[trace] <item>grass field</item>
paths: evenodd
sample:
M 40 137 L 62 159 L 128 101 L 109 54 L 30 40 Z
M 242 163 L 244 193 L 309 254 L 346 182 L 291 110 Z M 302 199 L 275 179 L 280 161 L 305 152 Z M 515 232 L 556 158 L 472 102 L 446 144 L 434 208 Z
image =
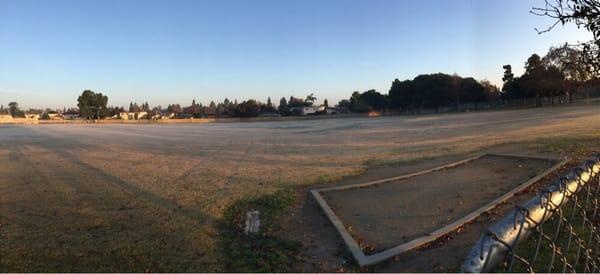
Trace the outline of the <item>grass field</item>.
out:
M 505 146 L 516 152 L 526 151 L 562 156 L 586 143 L 600 148 L 600 105 L 581 106 L 437 115 L 309 120 L 276 122 L 226 123 L 159 125 L 48 125 L 0 127 L 0 271 L 126 271 L 218 271 L 237 270 L 224 256 L 222 224 L 227 223 L 226 215 L 237 202 L 283 191 L 294 191 L 302 187 L 322 183 L 334 183 L 344 177 L 363 173 L 370 168 L 381 167 L 400 168 L 404 165 L 451 155 L 462 155 Z

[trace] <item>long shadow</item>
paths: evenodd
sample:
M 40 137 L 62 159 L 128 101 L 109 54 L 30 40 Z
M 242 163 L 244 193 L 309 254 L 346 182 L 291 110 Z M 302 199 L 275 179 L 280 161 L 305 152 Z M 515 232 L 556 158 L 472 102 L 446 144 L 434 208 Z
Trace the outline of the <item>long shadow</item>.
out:
M 53 152 L 65 159 L 73 163 L 76 167 L 87 171 L 94 174 L 95 177 L 100 178 L 117 186 L 143 200 L 161 208 L 170 210 L 174 212 L 192 219 L 193 220 L 200 220 L 202 224 L 214 220 L 214 218 L 198 209 L 184 208 L 181 207 L 171 200 L 151 192 L 147 191 L 104 171 L 99 168 L 86 163 L 76 157 L 66 149 L 78 150 L 76 149 L 102 149 L 97 145 L 84 143 L 77 140 L 69 138 L 68 140 L 54 137 L 43 133 L 42 131 L 36 131 L 32 130 L 28 127 L 19 127 L 19 130 L 23 130 L 24 134 L 17 140 L 11 144 L 5 142 L 0 148 L 7 148 L 10 150 L 9 157 L 20 157 L 14 151 L 20 146 L 31 144 L 36 145 Z M 38 135 L 43 135 L 44 142 L 39 142 L 39 138 L 26 136 L 35 136 Z M 75 186 L 74 187 L 79 188 L 82 186 Z M 35 141 L 31 143 L 27 141 Z

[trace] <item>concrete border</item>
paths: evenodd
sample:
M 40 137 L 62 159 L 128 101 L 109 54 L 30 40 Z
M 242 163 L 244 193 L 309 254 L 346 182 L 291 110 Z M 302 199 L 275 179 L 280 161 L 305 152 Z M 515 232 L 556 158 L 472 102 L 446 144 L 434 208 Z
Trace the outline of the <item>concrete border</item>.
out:
M 394 177 L 356 184 L 343 186 L 331 187 L 310 190 L 311 194 L 340 235 L 356 261 L 362 267 L 376 264 L 385 260 L 433 241 L 461 227 L 466 223 L 474 219 L 483 213 L 488 211 L 520 192 L 567 163 L 567 159 L 541 157 L 535 156 L 515 155 L 484 153 L 455 162 L 422 171 Z M 328 204 L 321 194 L 321 192 L 362 188 L 412 177 L 444 169 L 458 166 L 483 157 L 484 156 L 492 156 L 511 157 L 560 161 L 542 173 L 520 185 L 478 209 L 447 225 L 430 233 L 426 236 L 419 237 L 410 241 L 372 255 L 366 255 Z

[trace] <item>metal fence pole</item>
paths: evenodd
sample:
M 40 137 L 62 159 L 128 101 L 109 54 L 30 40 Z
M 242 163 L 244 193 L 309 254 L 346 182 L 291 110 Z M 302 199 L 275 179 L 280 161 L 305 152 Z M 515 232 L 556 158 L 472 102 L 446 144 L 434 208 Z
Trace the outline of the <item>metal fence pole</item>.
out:
M 600 183 L 600 153 L 593 159 L 589 160 L 572 170 L 565 176 L 555 181 L 535 197 L 505 216 L 500 221 L 488 228 L 486 232 L 473 247 L 462 266 L 463 272 L 490 272 L 504 262 L 505 271 L 513 271 L 515 265 L 519 265 L 522 271 L 537 272 L 576 271 L 580 269 L 585 272 L 596 272 L 600 266 L 598 255 L 600 251 L 600 214 L 598 206 Z M 538 270 L 538 264 L 542 264 L 549 268 L 542 270 Z M 527 245 L 522 248 L 520 244 Z

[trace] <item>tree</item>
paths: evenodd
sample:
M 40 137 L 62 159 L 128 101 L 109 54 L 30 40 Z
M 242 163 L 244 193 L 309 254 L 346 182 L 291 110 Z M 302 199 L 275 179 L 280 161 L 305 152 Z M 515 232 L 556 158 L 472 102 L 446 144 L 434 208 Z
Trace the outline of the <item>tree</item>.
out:
M 580 57 L 580 61 L 587 66 L 589 71 L 596 77 L 600 77 L 600 1 L 596 0 L 545 0 L 545 6 L 532 7 L 531 13 L 539 16 L 548 17 L 555 20 L 552 24 L 543 30 L 535 29 L 540 34 L 551 31 L 559 24 L 564 25 L 568 23 L 573 23 L 579 28 L 584 28 L 593 34 L 593 40 L 572 46 L 572 47 L 581 49 L 582 53 Z
M 571 95 L 584 85 L 586 81 L 590 80 L 592 76 L 586 64 L 580 61 L 582 57 L 583 52 L 576 48 L 571 47 L 566 43 L 559 47 L 552 47 L 546 55 L 542 59 L 543 64 L 547 67 L 554 67 L 562 73 L 564 77 L 564 86 L 568 94 Z M 573 96 L 569 96 L 570 101 Z
M 514 80 L 514 75 L 512 72 L 512 66 L 507 64 L 503 66 L 504 71 L 504 75 L 502 79 L 504 83 L 506 83 Z
M 307 95 L 307 96 L 304 102 L 305 102 L 306 106 L 312 106 L 316 100 L 317 99 L 312 92 L 311 94 Z
M 107 116 L 107 109 L 108 97 L 100 93 L 96 93 L 90 90 L 84 90 L 82 94 L 78 98 L 78 102 L 79 112 L 80 116 L 89 119 L 98 119 L 103 118 Z
M 350 110 L 354 112 L 365 112 L 369 111 L 369 108 L 367 104 L 362 100 L 361 95 L 358 91 L 354 91 L 349 101 L 350 101 Z
M 257 116 L 260 110 L 260 106 L 258 102 L 252 99 L 248 99 L 250 100 L 244 101 L 238 105 L 238 110 L 237 112 L 239 116 L 244 117 L 250 117 Z
M 288 104 L 284 96 L 280 100 L 279 107 L 278 105 L 278 110 L 281 115 L 287 115 L 289 111 Z
M 400 81 L 396 78 L 392 83 L 392 84 L 388 93 L 390 104 L 391 107 L 396 108 L 402 111 L 406 111 L 412 104 L 414 92 L 414 82 L 410 80 Z
M 213 116 L 217 114 L 217 106 L 215 102 L 213 101 L 211 101 L 208 107 L 206 107 L 204 112 L 206 115 L 210 115 Z
M 17 102 L 11 102 L 8 104 L 9 110 L 9 114 L 13 117 L 17 117 L 22 115 L 21 111 Z
M 479 82 L 482 87 L 483 87 L 485 95 L 487 101 L 496 101 L 500 99 L 501 98 L 501 94 L 499 88 L 495 85 L 492 84 L 489 80 L 485 79 Z
M 360 100 L 364 102 L 368 107 L 369 109 L 376 110 L 383 110 L 386 106 L 386 100 L 385 96 L 373 89 L 367 91 L 362 93 L 360 96 Z
M 325 99 L 324 100 L 323 106 L 326 108 L 328 108 L 329 107 L 328 102 L 328 101 L 329 100 Z
M 304 100 L 300 99 L 302 98 L 297 98 L 293 96 L 290 96 L 290 98 L 288 102 L 288 106 L 291 108 L 292 107 L 299 107 L 308 106 L 308 103 Z
M 180 105 L 178 104 L 169 104 L 167 108 L 167 111 L 175 114 L 176 115 L 182 113 L 182 109 Z
M 268 97 L 267 100 L 267 102 L 264 108 L 264 111 L 267 112 L 275 112 L 275 109 L 273 105 L 270 97 Z
M 347 112 L 348 111 L 350 110 L 350 101 L 346 99 L 343 99 L 339 101 L 337 105 L 337 108 L 342 109 Z

